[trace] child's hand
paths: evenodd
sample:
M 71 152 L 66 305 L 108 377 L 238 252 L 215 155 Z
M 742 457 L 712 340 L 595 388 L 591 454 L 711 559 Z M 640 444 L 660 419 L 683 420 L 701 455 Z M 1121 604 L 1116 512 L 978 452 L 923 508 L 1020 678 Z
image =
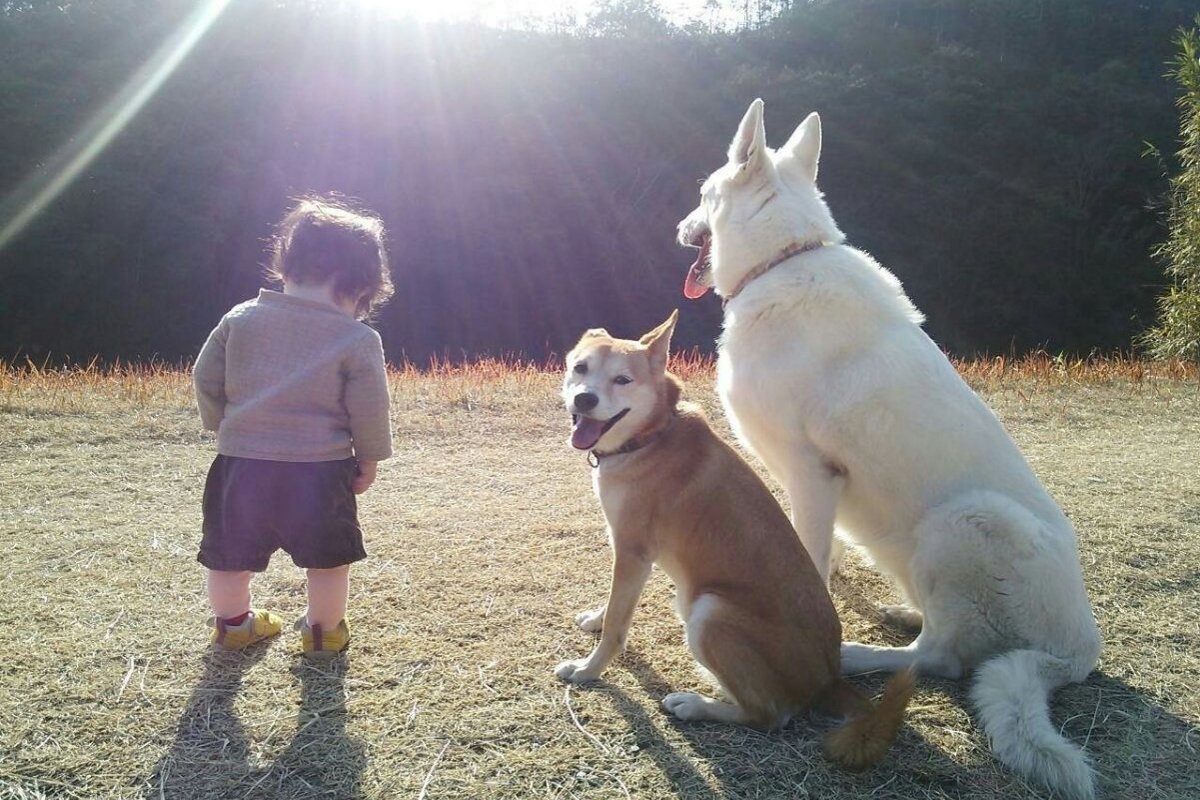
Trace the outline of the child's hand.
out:
M 352 481 L 352 492 L 357 495 L 366 492 L 376 479 L 377 471 L 377 462 L 373 461 L 358 460 L 357 476 Z

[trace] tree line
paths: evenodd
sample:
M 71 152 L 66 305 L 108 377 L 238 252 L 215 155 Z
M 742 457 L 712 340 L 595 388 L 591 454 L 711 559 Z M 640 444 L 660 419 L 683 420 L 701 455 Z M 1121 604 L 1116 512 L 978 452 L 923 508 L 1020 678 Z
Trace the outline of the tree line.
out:
M 119 101 L 132 102 L 151 62 L 195 20 L 192 0 L 82 0 L 75 2 L 0 2 L 0 223 L 28 218 L 0 249 L 0 358 L 189 358 L 224 311 L 260 286 L 267 239 L 290 194 L 339 190 L 381 213 L 388 226 L 397 293 L 376 321 L 391 358 L 561 352 L 590 325 L 630 335 L 680 306 L 679 345 L 710 348 L 719 330 L 719 303 L 683 301 L 680 289 L 692 253 L 673 244 L 674 225 L 697 201 L 697 180 L 720 164 L 739 117 L 754 96 L 766 99 L 769 144 L 779 145 L 809 110 L 821 111 L 825 132 L 820 184 L 848 239 L 894 270 L 928 318 L 931 336 L 959 355 L 1048 347 L 1076 353 L 1127 348 L 1152 321 L 1164 280 L 1160 248 L 1170 189 L 1161 161 L 1145 156 L 1148 143 L 1173 152 L 1177 141 L 1176 86 L 1167 74 L 1176 32 L 1200 11 L 1198 2 L 1103 0 L 821 0 L 757 3 L 738 29 L 672 22 L 654 2 L 603 2 L 583 25 L 500 30 L 473 24 L 417 24 L 330 0 L 237 0 L 225 7 L 151 96 L 124 120 Z M 101 136 L 107 143 L 52 200 L 36 205 L 37 191 Z M 123 127 L 88 126 L 106 108 Z

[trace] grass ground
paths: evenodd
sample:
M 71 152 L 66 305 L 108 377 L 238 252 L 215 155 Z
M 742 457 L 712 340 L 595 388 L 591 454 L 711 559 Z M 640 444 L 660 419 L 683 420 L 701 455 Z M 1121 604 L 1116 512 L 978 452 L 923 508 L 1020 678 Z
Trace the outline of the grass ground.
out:
M 656 707 L 667 690 L 705 687 L 694 670 L 669 607 L 670 583 L 656 574 L 636 616 L 629 649 L 597 686 L 567 689 L 550 672 L 561 659 L 586 654 L 594 641 L 570 622 L 575 611 L 604 599 L 610 560 L 587 464 L 566 446 L 567 422 L 556 398 L 558 375 L 500 364 L 394 376 L 396 454 L 360 505 L 371 557 L 354 571 L 351 604 L 356 636 L 349 658 L 320 670 L 301 663 L 293 634 L 244 655 L 207 652 L 202 573 L 195 561 L 201 488 L 214 443 L 199 430 L 185 375 L 161 369 L 59 373 L 0 365 L 0 651 L 0 797 L 25 798 L 545 798 L 1033 798 L 1043 796 L 995 763 L 966 709 L 964 684 L 923 678 L 898 742 L 883 765 L 861 776 L 831 770 L 818 754 L 819 726 L 802 720 L 776 736 L 714 724 L 677 724 Z M 1106 643 L 1100 667 L 1087 681 L 1056 694 L 1052 717 L 1094 757 L 1105 798 L 1200 798 L 1200 386 L 1195 371 L 1147 368 L 1134 362 L 1077 364 L 1042 360 L 961 365 L 996 409 L 1080 532 L 1085 576 Z M 857 556 L 832 588 L 849 639 L 900 642 L 904 636 L 879 625 L 873 608 L 894 598 L 887 584 Z M 282 554 L 254 584 L 258 602 L 293 619 L 305 607 L 302 576 Z M 721 433 L 728 435 L 703 365 L 689 364 L 689 395 L 707 406 Z

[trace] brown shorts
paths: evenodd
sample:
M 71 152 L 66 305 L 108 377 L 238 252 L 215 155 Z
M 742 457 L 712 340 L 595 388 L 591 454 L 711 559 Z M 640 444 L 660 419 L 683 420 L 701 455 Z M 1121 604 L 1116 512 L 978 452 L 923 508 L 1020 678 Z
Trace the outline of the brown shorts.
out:
M 197 561 L 212 570 L 264 572 L 274 551 L 282 548 L 299 568 L 329 569 L 366 558 L 352 485 L 357 469 L 356 459 L 306 463 L 273 461 L 217 455 L 208 473 L 203 500 L 203 534 Z

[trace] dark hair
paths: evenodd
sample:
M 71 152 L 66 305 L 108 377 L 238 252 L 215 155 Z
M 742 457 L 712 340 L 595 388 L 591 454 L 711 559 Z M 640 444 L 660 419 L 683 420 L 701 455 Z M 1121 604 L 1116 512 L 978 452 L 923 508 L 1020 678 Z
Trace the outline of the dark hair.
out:
M 366 319 L 390 297 L 393 291 L 387 256 L 383 221 L 372 212 L 356 207 L 339 195 L 305 195 L 294 199 L 295 205 L 280 221 L 271 246 L 271 259 L 266 273 L 272 280 L 322 284 L 332 280 L 336 298 L 356 300 L 355 317 Z

